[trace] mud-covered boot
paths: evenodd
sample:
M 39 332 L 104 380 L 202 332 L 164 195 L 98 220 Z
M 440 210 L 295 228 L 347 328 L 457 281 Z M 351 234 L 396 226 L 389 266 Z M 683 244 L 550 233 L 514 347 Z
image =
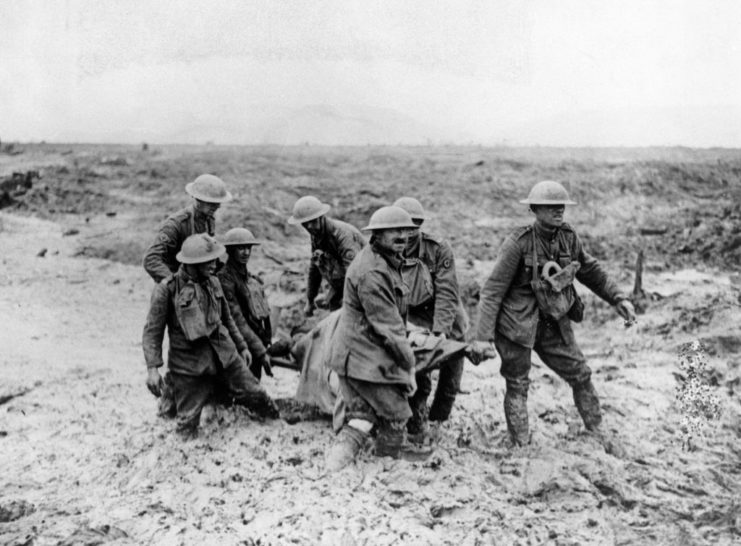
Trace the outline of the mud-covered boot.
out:
M 405 421 L 385 421 L 379 424 L 375 440 L 375 454 L 379 457 L 389 456 L 393 458 L 398 458 L 401 448 L 405 438 Z
M 584 383 L 578 384 L 573 387 L 573 395 L 576 406 L 588 432 L 592 436 L 601 444 L 607 453 L 623 459 L 626 453 L 620 442 L 610 434 L 604 431 L 601 425 L 602 421 L 602 413 L 599 398 L 590 379 Z
M 342 428 L 337 437 L 335 442 L 330 449 L 325 461 L 325 467 L 328 472 L 335 472 L 341 470 L 354 461 L 356 457 L 368 439 L 369 435 L 351 426 L 347 425 Z
M 527 445 L 530 441 L 527 405 L 527 395 L 507 389 L 504 399 L 504 410 L 509 434 L 514 445 L 519 446 Z
M 246 407 L 257 415 L 264 418 L 271 419 L 277 419 L 281 416 L 279 410 L 276 404 L 265 391 L 261 391 L 249 393 L 245 396 L 236 402 Z
M 427 459 L 431 455 L 432 450 L 415 446 L 407 441 L 406 434 L 405 421 L 385 421 L 379 425 L 375 443 L 375 450 L 376 456 L 382 457 L 387 456 L 397 459 L 402 459 L 413 462 Z
M 410 399 L 410 407 L 412 411 L 412 417 L 408 420 L 406 425 L 407 431 L 407 437 L 409 441 L 415 444 L 423 444 L 428 434 L 429 428 L 427 417 L 428 412 L 425 399 L 418 400 Z
M 587 430 L 591 432 L 599 432 L 602 419 L 600 402 L 591 380 L 573 386 L 573 396 L 575 404 Z

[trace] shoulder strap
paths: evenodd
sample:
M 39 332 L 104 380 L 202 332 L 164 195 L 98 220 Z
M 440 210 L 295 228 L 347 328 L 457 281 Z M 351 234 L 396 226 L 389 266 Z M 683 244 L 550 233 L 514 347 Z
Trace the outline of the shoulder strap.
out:
M 535 229 L 532 229 L 532 250 L 533 262 L 532 281 L 537 281 L 537 257 L 536 248 Z

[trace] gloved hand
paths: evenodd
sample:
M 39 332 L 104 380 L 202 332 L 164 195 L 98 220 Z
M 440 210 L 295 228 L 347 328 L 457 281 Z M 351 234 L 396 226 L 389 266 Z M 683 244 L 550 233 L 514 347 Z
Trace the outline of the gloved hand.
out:
M 164 386 L 162 377 L 156 367 L 148 367 L 148 373 L 146 383 L 147 387 L 150 391 L 155 397 L 160 397 Z
M 313 316 L 315 309 L 316 311 L 316 306 L 313 301 L 308 303 L 307 304 L 304 309 L 304 316 L 309 317 Z
M 627 299 L 623 299 L 616 304 L 616 310 L 624 320 L 624 324 L 626 328 L 631 326 L 635 324 L 636 320 L 636 316 L 634 307 L 632 303 Z
M 266 353 L 256 359 L 267 376 L 273 377 L 272 366 L 270 360 L 270 358 L 267 353 Z

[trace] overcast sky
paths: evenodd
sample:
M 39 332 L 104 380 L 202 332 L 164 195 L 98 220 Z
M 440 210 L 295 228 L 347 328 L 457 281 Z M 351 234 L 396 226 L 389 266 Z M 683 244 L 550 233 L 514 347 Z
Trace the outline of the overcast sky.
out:
M 156 142 L 172 134 L 171 127 L 246 125 L 289 108 L 322 105 L 337 107 L 393 111 L 439 130 L 449 141 L 567 145 L 636 145 L 741 146 L 741 1 L 559 0 L 355 1 L 351 0 L 117 1 L 1 1 L 0 5 L 0 137 L 4 140 L 95 141 L 120 140 Z

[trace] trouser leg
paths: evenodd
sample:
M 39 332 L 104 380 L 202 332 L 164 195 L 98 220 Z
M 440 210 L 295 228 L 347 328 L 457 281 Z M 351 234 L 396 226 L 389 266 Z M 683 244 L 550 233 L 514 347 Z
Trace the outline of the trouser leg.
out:
M 506 382 L 506 391 L 504 399 L 504 410 L 508 431 L 513 442 L 517 445 L 524 445 L 529 443 L 529 424 L 527 406 L 527 401 L 529 385 L 529 373 L 531 366 L 531 349 L 515 343 L 499 335 L 495 341 L 496 348 L 502 360 L 501 373 Z
M 421 372 L 416 374 L 417 390 L 409 400 L 409 404 L 412 414 L 411 418 L 407 421 L 407 429 L 409 434 L 416 435 L 423 432 L 428 418 L 427 401 L 432 389 L 432 381 L 429 372 Z
M 430 408 L 429 417 L 430 421 L 445 421 L 449 418 L 457 395 L 459 391 L 464 364 L 463 358 L 459 358 L 446 363 L 440 368 L 437 385 L 434 398 Z
M 423 451 L 417 450 L 405 444 L 406 434 L 406 423 L 411 415 L 409 404 L 403 385 L 378 384 L 344 377 L 340 377 L 340 389 L 347 405 L 346 420 L 346 426 L 351 425 L 355 419 L 376 424 L 376 455 L 397 457 L 402 456 L 411 460 L 420 460 L 429 455 L 429 451 Z
M 192 376 L 170 373 L 172 391 L 177 412 L 177 431 L 184 435 L 195 435 L 198 428 L 201 412 L 214 390 L 214 376 Z
M 261 416 L 272 418 L 280 417 L 277 406 L 247 367 L 241 358 L 237 357 L 220 373 L 220 379 L 232 403 L 244 406 Z
M 587 364 L 584 356 L 574 339 L 570 324 L 560 324 L 543 320 L 538 329 L 538 339 L 535 346 L 536 351 L 547 366 L 551 368 L 572 387 L 574 401 L 587 430 L 596 430 L 600 426 L 602 418 L 599 398 L 591 381 L 591 371 Z M 565 333 L 562 329 L 568 329 Z
M 158 413 L 159 417 L 172 418 L 176 417 L 176 405 L 174 397 L 172 382 L 169 371 L 164 374 L 163 383 L 163 388 L 158 403 Z

